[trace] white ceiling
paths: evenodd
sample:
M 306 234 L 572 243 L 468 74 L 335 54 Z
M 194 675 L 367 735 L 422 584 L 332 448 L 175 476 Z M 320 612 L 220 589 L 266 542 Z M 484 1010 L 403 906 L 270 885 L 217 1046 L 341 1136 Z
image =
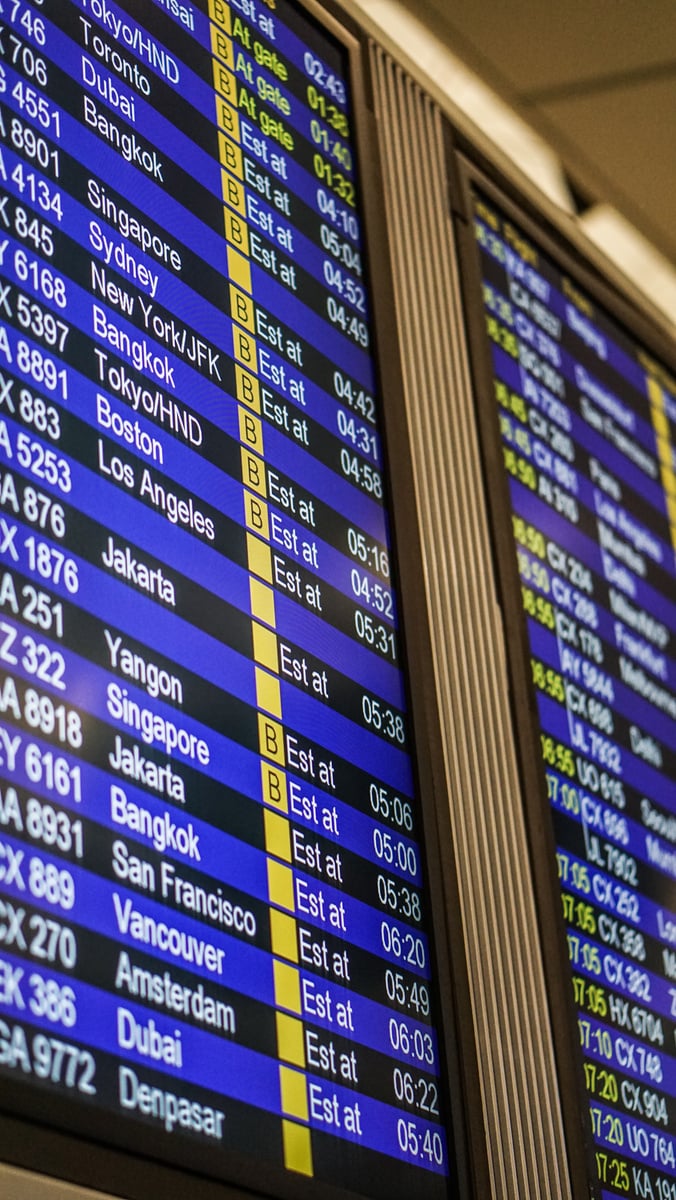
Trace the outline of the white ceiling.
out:
M 549 142 L 560 157 L 576 189 L 592 202 L 608 202 L 621 211 L 671 262 L 676 264 L 676 0 L 404 0 L 405 6 Z

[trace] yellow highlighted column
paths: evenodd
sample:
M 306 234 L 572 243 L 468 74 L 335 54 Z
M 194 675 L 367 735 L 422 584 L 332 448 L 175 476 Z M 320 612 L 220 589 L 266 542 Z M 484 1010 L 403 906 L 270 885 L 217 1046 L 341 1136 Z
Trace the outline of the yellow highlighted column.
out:
M 284 1164 L 289 1170 L 312 1176 L 313 1166 L 309 1116 L 299 957 L 285 756 L 285 742 L 267 496 L 267 483 L 256 335 L 256 309 L 254 301 L 238 104 L 238 93 L 231 9 L 226 0 L 208 0 L 214 87 L 223 206 L 223 226 L 227 252 L 229 310 L 232 318 L 232 352 L 234 364 L 243 491 L 243 511 L 247 551 L 253 659 L 267 873 L 277 1041 Z
M 656 379 L 647 376 L 647 390 L 651 405 L 651 414 L 656 437 L 657 451 L 660 468 L 660 477 L 665 496 L 665 500 L 671 533 L 672 545 L 676 554 L 676 453 L 666 410 L 665 394 L 662 386 Z
M 312 1151 L 309 1128 L 284 1119 L 282 1122 L 284 1157 L 285 1166 L 289 1169 L 309 1176 L 313 1176 L 313 1168 Z

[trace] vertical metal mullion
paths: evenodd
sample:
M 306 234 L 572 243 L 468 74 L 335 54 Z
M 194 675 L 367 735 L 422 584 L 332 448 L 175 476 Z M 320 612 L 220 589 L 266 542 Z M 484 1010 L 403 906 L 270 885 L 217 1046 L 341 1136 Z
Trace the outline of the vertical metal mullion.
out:
M 471 997 L 493 1196 L 567 1198 L 571 1191 L 549 1015 L 509 701 L 502 626 L 497 603 L 477 435 L 463 332 L 459 285 L 446 192 L 442 120 L 436 105 L 382 49 L 371 43 L 377 121 L 381 143 L 403 373 L 435 667 L 435 684 L 444 744 L 445 767 Z

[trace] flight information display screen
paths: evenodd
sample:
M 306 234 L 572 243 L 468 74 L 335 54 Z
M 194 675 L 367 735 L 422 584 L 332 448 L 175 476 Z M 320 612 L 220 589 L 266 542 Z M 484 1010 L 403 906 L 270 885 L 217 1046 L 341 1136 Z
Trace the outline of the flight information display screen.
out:
M 676 648 L 676 380 L 492 201 L 474 193 L 474 222 L 481 267 L 486 335 L 490 344 L 494 395 L 511 504 L 511 518 L 539 722 L 539 736 L 554 827 L 560 891 L 602 1197 L 676 1196 Z
M 384 468 L 357 186 L 347 49 L 290 0 L 3 0 L 0 39 L 0 504 L 0 1074 L 45 1098 L 105 1114 L 113 1142 L 142 1127 L 163 1139 L 163 1158 L 180 1162 L 183 1146 L 200 1147 L 226 1179 L 234 1158 L 288 1180 L 317 1179 L 370 1196 L 440 1198 L 446 1194 L 449 1163 L 432 996 L 434 971 L 385 498 Z

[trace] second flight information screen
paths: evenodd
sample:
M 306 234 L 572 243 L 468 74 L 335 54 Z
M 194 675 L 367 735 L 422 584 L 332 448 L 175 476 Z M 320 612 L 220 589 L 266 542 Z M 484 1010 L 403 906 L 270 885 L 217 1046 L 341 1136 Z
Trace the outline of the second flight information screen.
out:
M 476 193 L 474 215 L 482 278 L 484 311 L 504 465 L 509 483 L 512 523 L 548 794 L 554 822 L 558 871 L 600 1187 L 603 1198 L 676 1195 L 676 656 L 676 380 L 496 206 Z
M 288 0 L 145 0 L 3 0 L 0 48 L 0 667 L 0 1071 L 29 1089 L 109 1114 L 115 1140 L 132 1124 L 163 1137 L 169 1161 L 188 1143 L 220 1152 L 225 1178 L 230 1154 L 374 1196 L 442 1198 L 449 1173 L 420 827 L 401 666 L 358 199 L 346 50 Z

